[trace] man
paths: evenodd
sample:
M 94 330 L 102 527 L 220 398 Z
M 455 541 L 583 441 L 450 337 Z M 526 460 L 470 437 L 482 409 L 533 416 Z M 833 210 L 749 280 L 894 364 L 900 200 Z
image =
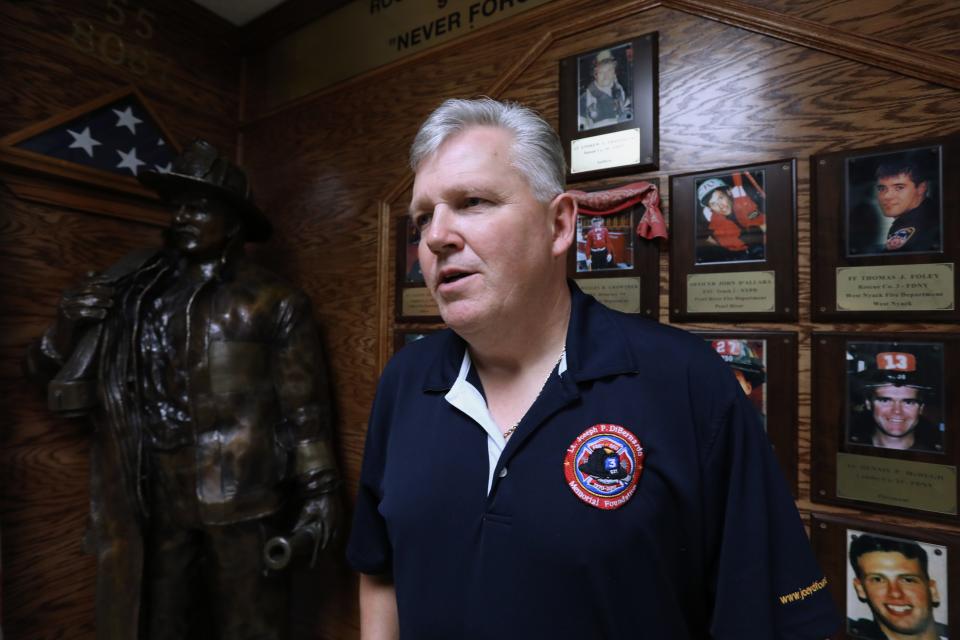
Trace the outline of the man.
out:
M 940 213 L 929 195 L 929 182 L 920 169 L 919 164 L 906 155 L 897 155 L 879 165 L 876 171 L 876 188 L 877 203 L 883 216 L 893 219 L 883 246 L 883 251 L 894 251 L 902 253 L 940 251 Z
M 284 577 L 265 573 L 261 557 L 269 536 L 311 526 L 318 547 L 329 543 L 339 519 L 338 474 L 331 450 L 330 406 L 323 394 L 326 381 L 308 298 L 303 293 L 243 259 L 243 241 L 265 241 L 272 227 L 250 198 L 246 175 L 205 141 L 197 141 L 175 160 L 170 173 L 147 173 L 140 178 L 174 206 L 164 250 L 140 252 L 63 296 L 57 321 L 30 354 L 29 369 L 55 375 L 49 387 L 51 409 L 68 415 L 91 414 L 97 426 L 91 460 L 91 537 L 98 557 L 97 626 L 98 638 L 183 638 L 200 628 L 204 637 L 235 639 L 284 637 Z M 212 612 L 214 632 L 195 613 Z
M 603 219 L 598 216 L 592 218 L 590 228 L 586 235 L 586 247 L 590 257 L 589 270 L 593 271 L 608 268 L 615 265 L 613 262 L 613 248 L 608 229 L 604 226 Z
M 867 370 L 860 376 L 864 397 L 864 407 L 869 418 L 854 422 L 850 439 L 853 442 L 891 449 L 943 452 L 942 433 L 935 425 L 923 417 L 925 406 L 924 394 L 931 389 L 920 380 L 915 354 L 907 352 L 883 352 L 876 355 L 876 368 Z
M 918 543 L 865 534 L 856 537 L 850 545 L 849 558 L 855 573 L 853 584 L 859 600 L 867 604 L 873 615 L 873 620 L 848 620 L 848 631 L 857 637 L 872 640 L 936 640 L 947 637 L 947 627 L 934 621 L 933 610 L 941 604 L 936 581 L 930 578 L 928 570 L 928 555 Z
M 589 130 L 628 121 L 632 118 L 631 101 L 617 77 L 617 61 L 610 49 L 603 49 L 595 57 L 592 71 L 593 79 L 580 97 L 579 115 L 579 130 Z
M 830 598 L 819 587 L 796 603 L 779 597 L 822 582 L 795 508 L 754 411 L 725 366 L 699 337 L 605 308 L 565 279 L 566 255 L 575 237 L 576 203 L 564 189 L 565 166 L 559 136 L 538 116 L 524 107 L 483 99 L 447 101 L 424 122 L 410 150 L 415 177 L 409 214 L 422 232 L 419 254 L 427 284 L 449 328 L 402 348 L 384 370 L 371 416 L 348 558 L 360 573 L 361 637 L 429 639 L 550 638 L 731 638 L 823 638 L 836 627 Z
M 736 214 L 735 198 L 727 183 L 718 178 L 709 178 L 699 186 L 697 196 L 702 208 L 703 218 L 707 223 L 706 247 L 698 247 L 698 262 L 745 260 L 763 260 L 765 252 L 765 215 L 754 206 L 749 214 Z

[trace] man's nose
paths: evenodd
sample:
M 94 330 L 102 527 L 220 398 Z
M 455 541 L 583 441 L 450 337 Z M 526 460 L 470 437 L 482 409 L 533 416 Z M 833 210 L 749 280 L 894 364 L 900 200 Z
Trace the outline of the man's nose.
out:
M 462 247 L 462 239 L 456 226 L 456 217 L 450 207 L 444 204 L 440 204 L 435 207 L 423 238 L 431 252 L 438 254 L 455 250 Z
M 189 217 L 191 210 L 187 205 L 179 205 L 176 210 L 174 214 L 174 221 L 178 223 L 185 222 Z

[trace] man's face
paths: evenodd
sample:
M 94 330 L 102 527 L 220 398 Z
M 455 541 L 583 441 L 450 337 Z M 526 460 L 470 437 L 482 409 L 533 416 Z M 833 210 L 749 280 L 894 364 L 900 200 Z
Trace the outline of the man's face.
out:
M 602 220 L 596 219 L 591 221 L 592 228 L 596 229 L 600 229 L 603 225 L 603 224 Z
M 867 602 L 877 622 L 892 632 L 909 635 L 918 635 L 933 625 L 933 607 L 940 602 L 936 582 L 924 575 L 918 559 L 910 559 L 899 552 L 871 551 L 862 555 L 858 560 L 862 577 L 854 578 L 854 586 L 860 600 Z
M 922 181 L 918 186 L 909 175 L 901 173 L 897 175 L 879 178 L 876 184 L 877 199 L 884 216 L 895 218 L 915 208 L 921 204 L 926 193 L 927 183 Z
M 732 199 L 721 189 L 716 189 L 711 194 L 707 202 L 707 206 L 716 214 L 728 216 L 732 213 Z
M 616 59 L 608 58 L 596 63 L 594 69 L 594 74 L 596 82 L 600 86 L 606 87 L 612 85 L 616 78 Z
M 911 434 L 916 426 L 923 411 L 924 406 L 919 397 L 919 392 L 917 388 L 891 385 L 885 385 L 873 389 L 872 399 L 867 401 L 867 407 L 871 409 L 876 427 L 886 435 L 895 438 L 901 438 Z
M 199 196 L 182 196 L 173 199 L 172 203 L 175 208 L 168 236 L 168 243 L 174 248 L 187 255 L 198 257 L 211 257 L 219 255 L 225 247 L 229 232 L 234 229 L 228 207 L 218 199 Z
M 532 313 L 528 302 L 551 276 L 556 259 L 561 259 L 566 247 L 554 247 L 553 205 L 537 202 L 524 176 L 511 164 L 513 135 L 499 127 L 473 126 L 446 140 L 437 152 L 423 161 L 416 174 L 410 211 L 414 224 L 422 231 L 418 254 L 427 286 L 437 302 L 444 321 L 462 335 L 510 322 L 519 313 Z

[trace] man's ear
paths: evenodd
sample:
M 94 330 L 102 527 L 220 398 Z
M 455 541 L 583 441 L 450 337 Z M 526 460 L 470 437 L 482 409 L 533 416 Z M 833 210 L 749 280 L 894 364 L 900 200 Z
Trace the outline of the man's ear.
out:
M 553 236 L 552 254 L 556 257 L 564 256 L 574 240 L 578 207 L 576 200 L 567 191 L 555 197 L 549 206 L 548 212 Z
M 930 579 L 929 582 L 929 588 L 931 595 L 931 601 L 933 607 L 938 607 L 940 604 L 940 598 L 936 582 L 936 580 Z
M 853 583 L 854 588 L 857 594 L 858 598 L 861 602 L 867 602 L 867 595 L 859 578 L 854 578 Z

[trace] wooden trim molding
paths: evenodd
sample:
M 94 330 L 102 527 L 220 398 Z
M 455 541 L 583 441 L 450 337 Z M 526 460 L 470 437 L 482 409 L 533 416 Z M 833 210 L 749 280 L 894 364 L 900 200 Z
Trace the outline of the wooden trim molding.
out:
M 378 332 L 377 368 L 378 374 L 383 370 L 391 354 L 390 330 L 392 317 L 390 299 L 394 289 L 394 284 L 389 276 L 390 270 L 391 247 L 390 234 L 393 219 L 391 215 L 391 208 L 389 201 L 379 200 L 372 205 L 376 212 L 378 221 L 377 246 L 377 303 L 379 311 L 377 328 Z

